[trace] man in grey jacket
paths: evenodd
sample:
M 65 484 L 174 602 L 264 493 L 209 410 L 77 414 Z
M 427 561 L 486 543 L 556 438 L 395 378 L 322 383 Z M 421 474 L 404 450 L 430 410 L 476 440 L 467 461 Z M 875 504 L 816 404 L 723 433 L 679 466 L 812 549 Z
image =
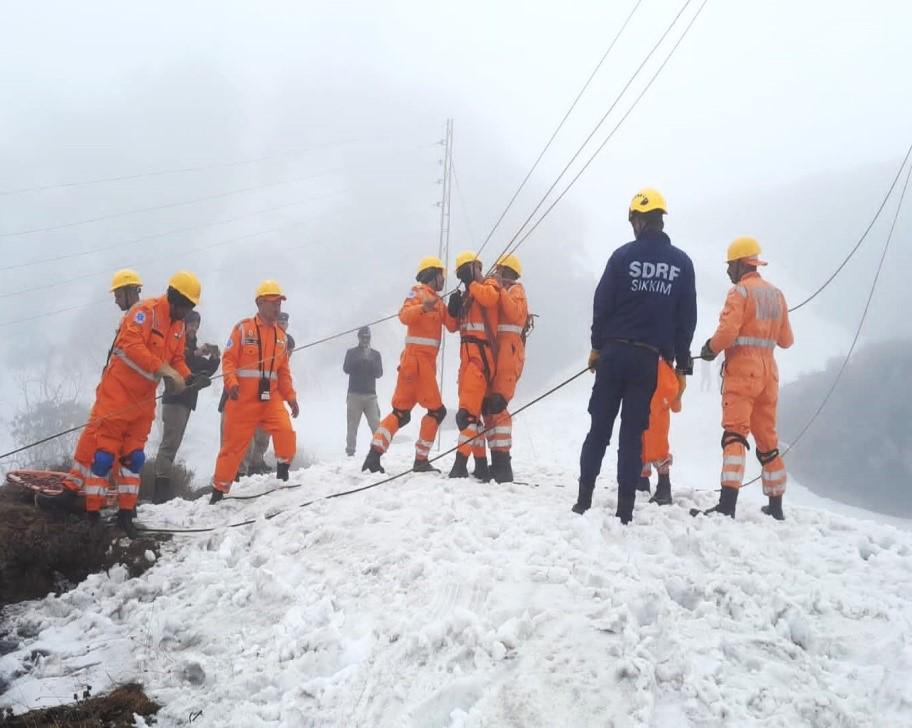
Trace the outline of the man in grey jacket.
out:
M 380 353 L 370 347 L 371 337 L 370 329 L 365 325 L 358 332 L 358 346 L 349 349 L 346 353 L 342 371 L 349 375 L 347 401 L 347 429 L 346 454 L 351 457 L 355 454 L 357 430 L 363 414 L 366 418 L 372 434 L 379 425 L 380 413 L 376 392 L 376 380 L 382 376 L 382 362 Z

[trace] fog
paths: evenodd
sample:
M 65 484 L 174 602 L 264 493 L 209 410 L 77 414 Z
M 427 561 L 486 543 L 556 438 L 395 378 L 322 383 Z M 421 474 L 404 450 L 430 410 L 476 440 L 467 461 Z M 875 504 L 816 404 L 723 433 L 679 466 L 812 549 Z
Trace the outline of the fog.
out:
M 292 331 L 299 345 L 395 312 L 411 284 L 417 259 L 437 252 L 443 129 L 448 116 L 455 120 L 456 187 L 452 196 L 451 252 L 480 245 L 634 3 L 403 3 L 41 3 L 6 5 L 0 25 L 0 363 L 0 414 L 7 422 L 23 405 L 24 379 L 72 379 L 88 403 L 119 315 L 107 291 L 112 270 L 131 265 L 142 273 L 145 295 L 159 295 L 173 271 L 187 267 L 203 279 L 201 339 L 222 344 L 232 323 L 253 312 L 253 290 L 260 279 L 274 276 L 286 287 Z M 876 12 L 853 2 L 759 3 L 711 1 L 641 102 L 570 192 L 520 248 L 531 307 L 539 316 L 521 392 L 526 399 L 585 362 L 592 291 L 611 250 L 631 238 L 625 207 L 636 188 L 656 185 L 669 200 L 668 232 L 696 261 L 701 312 L 695 347 L 711 333 L 725 293 L 724 248 L 737 235 L 757 235 L 771 264 L 765 273 L 796 303 L 815 289 L 851 249 L 878 207 L 910 141 L 912 96 L 904 91 L 912 52 L 905 36 L 912 10 L 901 1 L 880 3 Z M 502 251 L 683 3 L 648 0 L 639 6 L 629 26 L 481 257 L 488 263 Z M 818 369 L 848 349 L 894 208 L 893 200 L 857 256 L 828 290 L 794 317 L 797 346 L 780 357 L 784 381 Z M 909 329 L 898 301 L 910 262 L 910 216 L 902 216 L 862 341 L 888 338 Z M 353 336 L 295 354 L 295 375 L 311 413 L 345 395 L 340 361 Z M 595 144 L 616 124 L 698 8 L 695 1 L 597 136 Z M 388 366 L 380 397 L 387 402 L 403 332 L 397 321 L 376 326 L 373 339 Z

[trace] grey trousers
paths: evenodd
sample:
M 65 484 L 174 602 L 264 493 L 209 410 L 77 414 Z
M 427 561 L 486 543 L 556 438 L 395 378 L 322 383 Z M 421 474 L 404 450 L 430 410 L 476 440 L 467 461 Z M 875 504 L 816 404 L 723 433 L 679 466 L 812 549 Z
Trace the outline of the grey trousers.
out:
M 155 462 L 154 472 L 156 477 L 170 477 L 172 465 L 183 438 L 191 411 L 188 407 L 180 404 L 162 404 L 162 424 L 163 428 L 161 441 Z
M 362 414 L 366 417 L 372 436 L 379 424 L 380 412 L 376 394 L 362 394 L 349 392 L 347 396 L 347 428 L 346 451 L 349 455 L 354 454 L 356 447 L 357 430 L 361 420 Z
M 258 426 L 246 452 L 242 465 L 242 469 L 249 474 L 251 468 L 256 466 L 265 467 L 264 455 L 268 449 L 271 438 L 269 432 Z

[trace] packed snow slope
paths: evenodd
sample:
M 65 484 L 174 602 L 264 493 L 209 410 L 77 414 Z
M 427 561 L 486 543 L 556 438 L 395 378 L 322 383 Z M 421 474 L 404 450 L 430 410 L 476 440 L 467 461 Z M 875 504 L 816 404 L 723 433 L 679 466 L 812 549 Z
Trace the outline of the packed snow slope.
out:
M 0 659 L 1 704 L 17 711 L 66 701 L 86 684 L 97 694 L 120 682 L 138 679 L 163 707 L 158 726 L 237 726 L 900 726 L 912 724 L 912 538 L 908 530 L 827 510 L 797 485 L 786 495 L 786 523 L 775 522 L 760 513 L 761 494 L 753 487 L 743 491 L 737 519 L 689 516 L 688 507 L 712 505 L 718 464 L 717 394 L 690 392 L 681 418 L 673 420 L 675 505 L 663 509 L 639 500 L 633 525 L 624 528 L 614 519 L 614 453 L 610 450 L 593 510 L 582 517 L 572 514 L 578 446 L 586 428 L 586 381 L 581 381 L 516 420 L 516 477 L 525 484 L 498 485 L 418 473 L 361 493 L 329 500 L 320 497 L 377 481 L 359 472 L 360 458 L 327 460 L 293 474 L 298 487 L 255 499 L 140 506 L 140 522 L 167 527 L 217 526 L 256 517 L 254 525 L 174 538 L 152 570 L 130 581 L 120 569 L 94 576 L 61 597 L 18 605 L 7 613 L 7 625 L 20 643 Z M 412 446 L 403 441 L 384 459 L 389 473 L 408 469 Z M 233 496 L 264 492 L 277 483 L 263 476 L 236 483 Z

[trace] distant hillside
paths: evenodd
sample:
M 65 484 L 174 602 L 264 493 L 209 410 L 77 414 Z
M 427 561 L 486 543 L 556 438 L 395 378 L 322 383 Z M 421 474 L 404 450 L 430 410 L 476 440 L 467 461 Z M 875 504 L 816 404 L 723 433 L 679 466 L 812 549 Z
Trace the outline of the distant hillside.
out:
M 816 493 L 848 503 L 896 516 L 912 517 L 912 383 L 912 339 L 902 339 L 867 346 L 853 357 L 835 393 L 820 416 L 788 458 L 789 467 L 800 481 Z M 782 390 L 780 398 L 780 437 L 785 443 L 794 438 L 819 405 L 837 373 L 841 361 L 831 360 L 824 371 L 802 377 Z

